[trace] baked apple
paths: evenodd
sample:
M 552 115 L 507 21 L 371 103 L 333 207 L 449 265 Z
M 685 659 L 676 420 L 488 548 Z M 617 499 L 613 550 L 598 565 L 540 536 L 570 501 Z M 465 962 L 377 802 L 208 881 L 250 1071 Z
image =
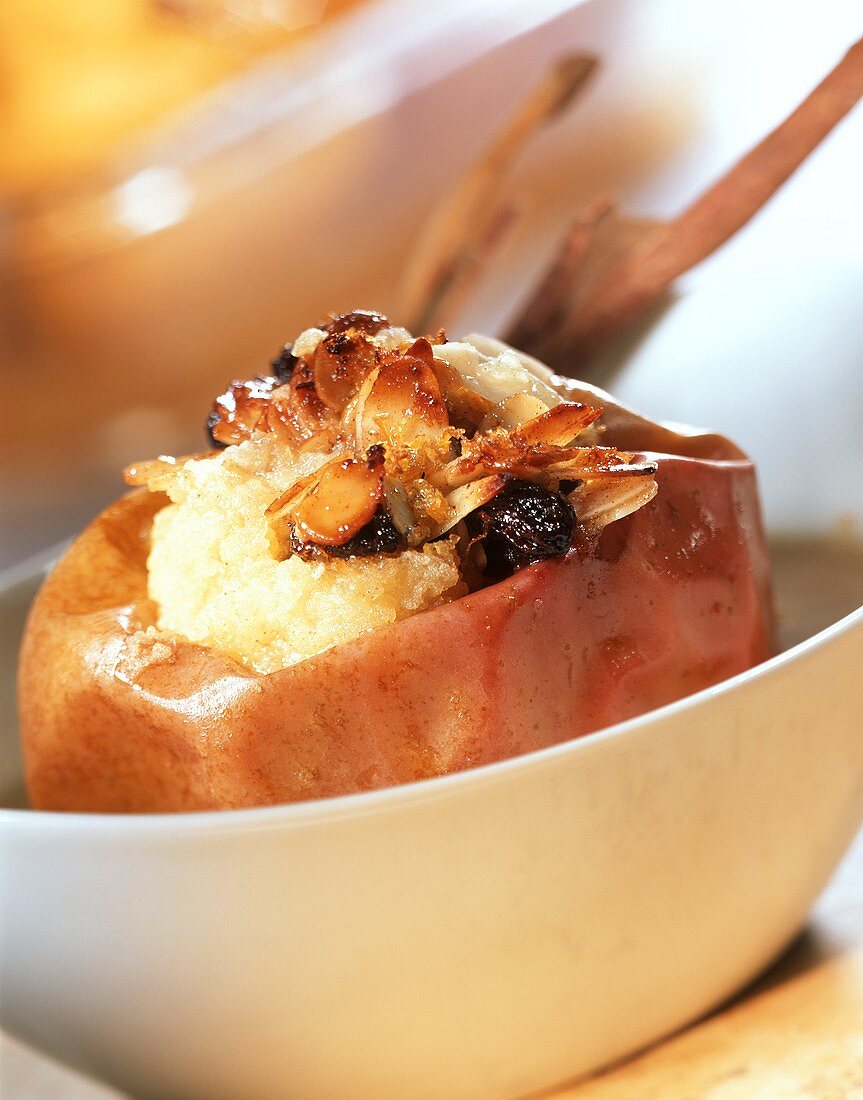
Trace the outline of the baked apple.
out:
M 481 765 L 577 737 L 714 684 L 768 656 L 770 628 L 769 585 L 754 470 L 746 456 L 722 436 L 661 427 L 619 406 L 602 392 L 554 375 L 537 362 L 489 338 L 413 337 L 378 314 L 358 310 L 308 330 L 280 353 L 266 376 L 235 383 L 216 401 L 207 426 L 214 450 L 199 456 L 157 459 L 130 467 L 126 479 L 138 488 L 107 509 L 84 531 L 46 581 L 29 617 L 20 665 L 20 708 L 26 771 L 32 804 L 37 808 L 88 811 L 175 811 L 254 806 L 368 790 Z

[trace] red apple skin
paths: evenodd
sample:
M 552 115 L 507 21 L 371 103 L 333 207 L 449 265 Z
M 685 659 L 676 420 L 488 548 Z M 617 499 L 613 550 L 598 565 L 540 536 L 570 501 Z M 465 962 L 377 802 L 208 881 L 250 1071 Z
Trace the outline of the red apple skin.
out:
M 150 518 L 166 499 L 148 492 L 130 495 L 109 508 L 81 535 L 48 579 L 31 612 L 20 665 L 20 710 L 28 787 L 34 808 L 71 811 L 142 812 L 233 808 L 325 797 L 397 784 L 485 764 L 581 736 L 714 684 L 768 657 L 771 627 L 767 560 L 751 463 L 659 455 L 659 493 L 651 504 L 606 528 L 596 544 L 528 568 L 482 591 L 372 632 L 277 673 L 260 675 L 217 652 L 184 642 L 152 649 L 132 629 L 153 620 L 146 598 L 146 555 Z

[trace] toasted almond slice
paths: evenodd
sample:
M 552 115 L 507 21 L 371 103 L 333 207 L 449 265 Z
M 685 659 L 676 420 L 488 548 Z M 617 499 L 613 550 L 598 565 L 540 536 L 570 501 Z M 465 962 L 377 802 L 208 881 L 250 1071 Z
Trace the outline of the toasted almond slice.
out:
M 349 541 L 371 520 L 383 495 L 383 461 L 347 458 L 322 468 L 317 482 L 291 509 L 291 515 L 297 534 L 302 541 L 328 546 L 339 546 Z
M 290 509 L 299 503 L 302 498 L 318 483 L 323 471 L 329 465 L 333 465 L 342 459 L 338 458 L 330 460 L 317 470 L 297 481 L 270 504 L 264 513 L 271 521 L 281 518 L 285 518 Z
M 435 357 L 433 367 L 445 403 L 450 415 L 451 421 L 455 426 L 474 432 L 494 407 L 493 402 L 479 393 L 473 388 L 467 385 L 461 373 L 443 359 Z
M 632 478 L 607 477 L 587 480 L 567 496 L 575 510 L 578 522 L 589 531 L 597 532 L 605 526 L 634 512 L 654 498 L 658 488 L 653 476 L 641 476 Z
M 445 497 L 449 512 L 448 517 L 434 527 L 429 537 L 436 537 L 450 530 L 474 511 L 494 498 L 506 485 L 507 478 L 500 474 L 494 474 L 471 482 L 454 489 Z
M 234 380 L 226 391 L 215 399 L 212 412 L 211 429 L 213 439 L 224 446 L 237 444 L 249 439 L 264 426 L 265 419 L 272 395 L 277 386 L 275 377 L 256 377 L 248 380 Z
M 123 479 L 129 486 L 146 486 L 152 491 L 162 491 L 171 483 L 179 470 L 189 461 L 205 458 L 218 453 L 214 451 L 173 457 L 164 455 L 152 460 L 139 461 L 128 465 L 123 472 Z
M 362 403 L 357 416 L 357 442 L 363 449 L 382 441 L 394 441 L 407 444 L 423 436 L 438 435 L 449 426 L 449 417 L 434 370 L 425 360 L 410 356 L 403 356 L 383 364 L 377 371 L 366 393 L 364 388 Z
M 523 441 L 514 439 L 502 429 L 497 429 L 483 435 L 477 435 L 465 444 L 462 455 L 432 473 L 431 479 L 444 490 L 456 488 L 495 473 L 508 473 L 517 477 L 525 476 L 525 471 L 532 473 L 543 466 L 569 459 L 577 453 L 558 448 L 532 447 Z
M 312 357 L 312 369 L 315 393 L 327 408 L 339 415 L 361 385 L 363 380 L 374 365 L 376 348 L 363 334 L 349 331 L 328 334 L 316 347 Z
M 365 435 L 364 425 L 365 421 L 365 405 L 378 377 L 380 368 L 376 367 L 369 372 L 354 396 L 345 407 L 342 417 L 342 426 L 346 434 L 352 433 L 358 448 L 362 448 L 361 440 Z
M 510 430 L 537 418 L 548 412 L 548 406 L 538 398 L 530 394 L 524 393 L 517 393 L 500 402 L 488 411 L 478 428 L 478 432 L 486 432 L 495 428 L 502 428 Z
M 420 359 L 432 368 L 434 363 L 434 357 L 431 338 L 423 337 L 417 337 L 405 351 L 406 356 Z
M 408 495 L 403 485 L 396 481 L 386 478 L 384 484 L 387 510 L 392 521 L 398 532 L 410 542 L 415 525 L 415 518 Z
M 559 457 L 555 459 L 553 451 L 546 449 L 541 450 L 542 459 L 551 458 L 548 462 L 537 461 L 551 474 L 564 467 L 572 473 L 561 473 L 556 476 L 583 479 L 602 476 L 627 477 L 651 476 L 656 473 L 657 465 L 655 461 L 647 460 L 636 461 L 634 455 L 604 447 L 575 447 L 567 449 L 560 449 L 557 453 Z
M 513 432 L 513 438 L 531 445 L 566 447 L 583 431 L 599 418 L 601 410 L 576 402 L 564 402 L 547 411 L 524 424 Z
M 293 526 L 302 541 L 332 546 L 342 545 L 355 535 L 372 517 L 383 496 L 384 460 L 382 449 L 374 447 L 367 457 L 358 458 L 338 456 L 292 486 L 268 506 L 266 515 L 283 549 L 288 541 L 284 536 L 284 526 Z
M 438 486 L 454 488 L 493 473 L 508 473 L 515 477 L 545 482 L 563 479 L 577 480 L 608 475 L 635 476 L 654 474 L 656 464 L 648 461 L 635 462 L 633 455 L 605 447 L 562 447 L 544 444 L 530 444 L 515 433 L 509 436 L 501 431 L 487 436 L 477 436 L 467 444 L 463 455 L 434 472 L 432 479 Z

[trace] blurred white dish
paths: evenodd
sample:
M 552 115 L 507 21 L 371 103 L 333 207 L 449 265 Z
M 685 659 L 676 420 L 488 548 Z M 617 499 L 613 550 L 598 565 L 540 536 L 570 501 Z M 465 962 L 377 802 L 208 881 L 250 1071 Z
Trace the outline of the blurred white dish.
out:
M 329 801 L 218 814 L 113 817 L 3 811 L 3 1023 L 12 1033 L 137 1096 L 203 1100 L 360 1097 L 516 1098 L 596 1068 L 677 1028 L 727 997 L 766 965 L 794 935 L 863 817 L 863 609 L 758 668 L 705 692 L 604 732 L 504 763 L 426 783 Z M 794 477 L 799 530 L 821 531 L 830 514 L 811 506 L 828 480 L 859 524 L 863 519 L 858 480 L 863 448 L 857 379 L 860 359 L 842 299 L 859 270 L 836 267 L 834 295 L 822 293 L 807 272 L 760 279 L 758 309 L 745 309 L 746 286 L 706 277 L 655 327 L 623 381 L 628 396 L 657 346 L 677 369 L 650 391 L 655 407 L 674 410 L 678 381 L 709 359 L 725 365 L 724 387 L 737 394 L 747 433 L 757 414 L 758 448 L 786 459 L 764 468 L 768 513 L 787 500 L 786 481 Z M 809 321 L 818 373 L 816 420 L 800 409 L 796 380 L 780 376 L 800 342 L 787 315 L 788 302 Z M 686 389 L 689 415 L 710 422 L 716 393 L 704 382 Z M 777 384 L 759 390 L 752 377 L 777 365 Z

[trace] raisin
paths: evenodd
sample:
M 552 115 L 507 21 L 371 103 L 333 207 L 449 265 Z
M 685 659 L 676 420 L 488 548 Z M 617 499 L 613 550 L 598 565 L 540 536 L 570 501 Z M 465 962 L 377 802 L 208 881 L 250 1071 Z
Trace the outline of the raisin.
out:
M 471 526 L 481 539 L 487 560 L 486 573 L 499 580 L 526 566 L 551 557 L 563 555 L 570 549 L 575 528 L 575 514 L 570 502 L 558 493 L 526 481 L 514 479 L 495 497 L 471 515 Z
M 222 414 L 215 405 L 210 412 L 207 419 L 205 429 L 207 438 L 212 447 L 219 449 L 223 449 L 228 445 L 215 437 L 214 431 L 222 421 Z
M 271 362 L 271 372 L 273 377 L 277 380 L 278 384 L 284 384 L 290 381 L 295 366 L 297 362 L 297 358 L 292 351 L 292 344 L 287 344 Z
M 290 538 L 291 551 L 306 560 L 319 560 L 329 558 L 343 559 L 357 557 L 366 557 L 379 554 L 394 554 L 404 548 L 406 542 L 395 526 L 387 511 L 379 506 L 371 520 L 354 536 L 341 546 L 325 546 L 302 542 L 292 530 Z

